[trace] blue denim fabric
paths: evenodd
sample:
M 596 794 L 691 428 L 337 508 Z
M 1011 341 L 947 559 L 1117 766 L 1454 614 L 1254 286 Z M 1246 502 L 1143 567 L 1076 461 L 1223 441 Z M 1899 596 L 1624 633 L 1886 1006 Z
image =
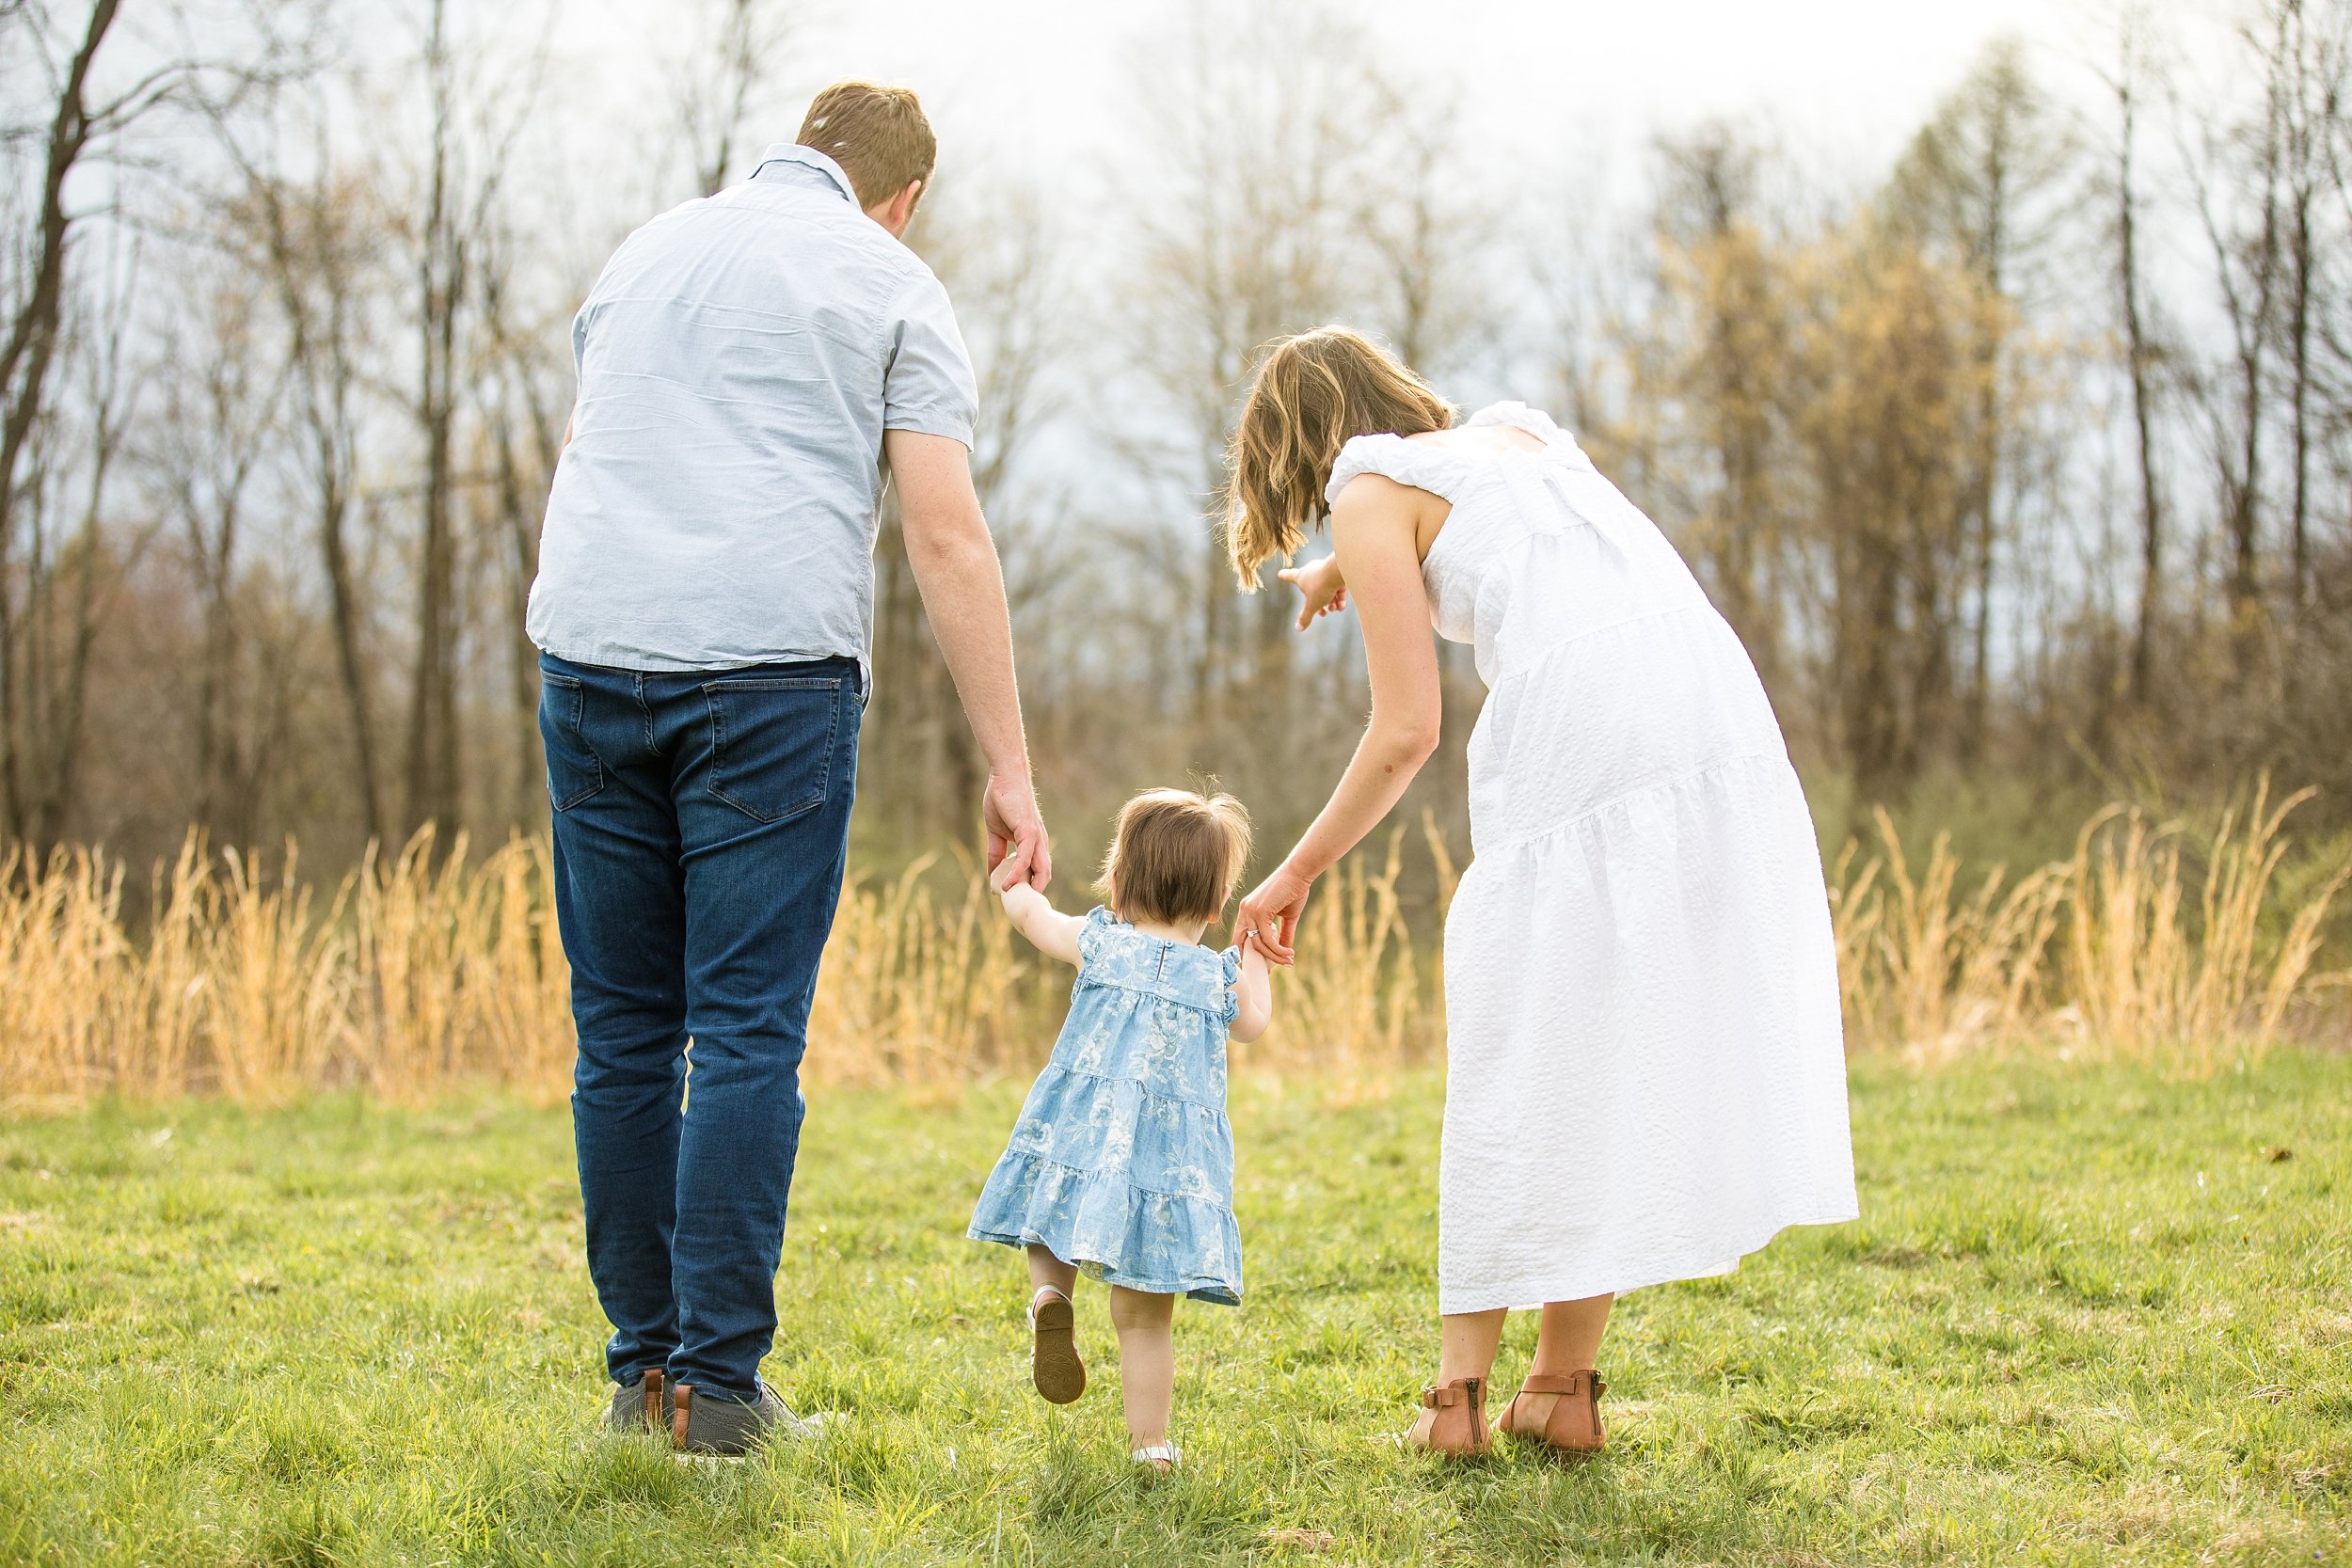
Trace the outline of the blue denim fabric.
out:
M 543 655 L 540 720 L 553 814 L 555 894 L 579 1038 L 573 1109 L 591 1275 L 613 1333 L 608 1369 L 623 1384 L 658 1366 L 674 1381 L 750 1400 L 775 1327 L 773 1291 L 803 1109 L 798 1075 L 819 959 L 841 888 L 864 693 L 858 663 L 847 657 L 682 674 L 583 666 Z
M 1238 1007 L 1239 954 L 1149 937 L 1097 908 L 1079 937 L 1081 962 L 1067 1019 L 1048 1063 L 1032 1087 L 1005 1151 L 984 1186 L 967 1233 L 971 1238 L 1015 1246 L 1041 1245 L 1108 1284 L 1236 1306 L 1242 1291 L 1241 1247 L 1232 1198 L 1234 1157 L 1226 1104 L 1228 1032 Z

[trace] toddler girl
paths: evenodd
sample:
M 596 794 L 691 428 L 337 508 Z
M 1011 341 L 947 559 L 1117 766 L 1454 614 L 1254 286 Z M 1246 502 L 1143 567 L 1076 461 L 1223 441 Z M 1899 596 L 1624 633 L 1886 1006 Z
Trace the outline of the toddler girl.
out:
M 1232 797 L 1163 788 L 1140 794 L 1122 807 L 1103 878 L 1110 904 L 1081 918 L 1057 913 L 1042 895 L 1020 881 L 997 886 L 1008 918 L 1043 954 L 1078 967 L 1068 1019 L 977 1203 L 969 1236 L 1025 1249 L 1031 1283 L 1032 1381 L 1046 1401 L 1067 1404 L 1084 1392 L 1086 1371 L 1074 1347 L 1071 1293 L 1080 1268 L 1109 1284 L 1133 1461 L 1165 1471 L 1182 1460 L 1166 1439 L 1174 1372 L 1170 1326 L 1176 1295 L 1238 1306 L 1242 1266 L 1232 1202 L 1233 1144 L 1225 1107 L 1228 1037 L 1247 1044 L 1262 1036 L 1272 1017 L 1267 964 L 1258 949 L 1210 951 L 1200 940 L 1232 896 L 1248 853 L 1249 819 Z

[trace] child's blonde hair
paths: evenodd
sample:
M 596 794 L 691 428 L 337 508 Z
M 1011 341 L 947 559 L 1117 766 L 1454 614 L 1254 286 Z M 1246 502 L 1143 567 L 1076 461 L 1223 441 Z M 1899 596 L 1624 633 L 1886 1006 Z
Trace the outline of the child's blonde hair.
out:
M 1255 590 L 1261 566 L 1273 555 L 1290 556 L 1304 541 L 1306 528 L 1326 513 L 1324 493 L 1342 447 L 1353 436 L 1384 433 L 1407 436 L 1452 427 L 1456 410 L 1413 372 L 1357 331 L 1336 325 L 1277 340 L 1263 356 L 1229 448 L 1222 523 L 1229 556 L 1245 590 Z
M 1138 794 L 1121 808 L 1100 878 L 1113 911 L 1121 921 L 1177 925 L 1218 919 L 1243 874 L 1251 844 L 1250 819 L 1242 803 L 1229 794 L 1160 787 Z

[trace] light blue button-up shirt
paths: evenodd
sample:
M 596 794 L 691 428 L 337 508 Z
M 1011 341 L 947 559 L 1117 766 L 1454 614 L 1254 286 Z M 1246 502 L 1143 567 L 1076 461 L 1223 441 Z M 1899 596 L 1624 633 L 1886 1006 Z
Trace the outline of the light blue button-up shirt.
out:
M 647 671 L 703 670 L 834 656 L 870 657 L 874 551 L 885 429 L 920 431 L 971 443 L 977 400 L 975 378 L 945 291 L 921 260 L 860 211 L 850 180 L 830 157 L 806 146 L 772 146 L 749 181 L 669 212 L 632 233 L 609 261 L 573 325 L 579 391 L 572 434 L 552 483 L 526 627 L 538 647 L 574 662 Z

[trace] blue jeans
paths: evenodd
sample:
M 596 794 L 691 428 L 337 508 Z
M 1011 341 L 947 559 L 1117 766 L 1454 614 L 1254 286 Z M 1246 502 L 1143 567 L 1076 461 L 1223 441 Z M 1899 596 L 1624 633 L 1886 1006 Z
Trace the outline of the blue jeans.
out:
M 839 658 L 715 672 L 647 673 L 579 665 L 543 655 L 540 720 L 553 814 L 555 895 L 579 1037 L 573 1111 L 591 1278 L 614 1330 L 607 1363 L 617 1383 L 662 1367 L 672 1381 L 750 1401 L 776 1324 L 773 1291 L 803 1109 L 798 1076 L 818 964 L 841 888 L 865 690 L 856 662 Z

